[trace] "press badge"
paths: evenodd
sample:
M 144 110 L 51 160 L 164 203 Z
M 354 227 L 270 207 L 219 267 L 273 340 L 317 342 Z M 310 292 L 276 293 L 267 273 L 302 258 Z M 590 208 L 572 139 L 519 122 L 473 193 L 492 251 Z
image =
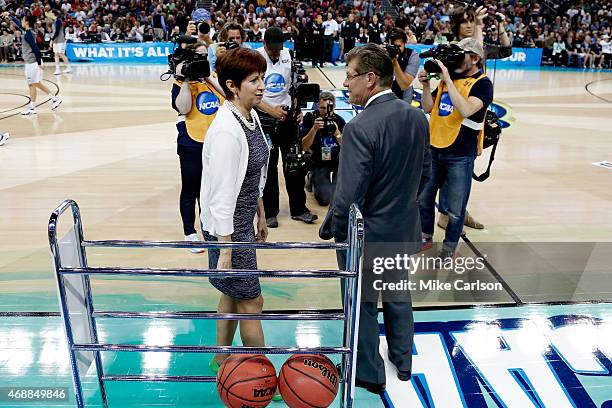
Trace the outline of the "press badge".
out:
M 321 160 L 324 161 L 331 161 L 332 159 L 332 150 L 331 146 L 322 146 L 321 149 L 321 153 L 322 155 Z
M 269 150 L 272 150 L 274 147 L 270 136 L 269 133 L 265 132 L 264 131 L 264 135 L 266 139 L 267 143 L 269 147 Z

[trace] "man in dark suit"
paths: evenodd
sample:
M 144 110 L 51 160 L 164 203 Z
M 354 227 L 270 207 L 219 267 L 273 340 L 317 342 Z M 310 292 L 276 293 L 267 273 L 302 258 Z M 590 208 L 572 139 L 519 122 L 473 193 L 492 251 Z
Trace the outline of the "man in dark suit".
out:
M 344 127 L 342 151 L 340 155 L 338 180 L 332 208 L 331 229 L 336 241 L 346 241 L 350 204 L 356 203 L 365 218 L 365 258 L 362 279 L 362 297 L 358 343 L 356 385 L 378 394 L 384 390 L 386 380 L 383 360 L 379 353 L 378 300 L 380 292 L 373 284 L 381 276 L 374 273 L 373 266 L 367 259 L 378 255 L 378 250 L 386 251 L 392 243 L 404 253 L 410 255 L 421 251 L 421 230 L 417 198 L 420 188 L 430 177 L 431 156 L 429 146 L 429 127 L 424 113 L 397 98 L 391 90 L 393 79 L 393 64 L 388 54 L 381 46 L 370 44 L 353 49 L 347 56 L 347 74 L 344 85 L 349 91 L 349 101 L 355 105 L 364 106 L 363 110 Z M 413 335 L 414 331 L 410 291 L 404 290 L 397 293 L 382 292 L 384 320 L 390 360 L 397 368 L 399 380 L 408 381 L 411 375 Z M 339 267 L 344 270 L 346 258 L 339 254 Z M 403 275 L 406 280 L 408 276 L 405 270 L 395 272 L 393 276 Z

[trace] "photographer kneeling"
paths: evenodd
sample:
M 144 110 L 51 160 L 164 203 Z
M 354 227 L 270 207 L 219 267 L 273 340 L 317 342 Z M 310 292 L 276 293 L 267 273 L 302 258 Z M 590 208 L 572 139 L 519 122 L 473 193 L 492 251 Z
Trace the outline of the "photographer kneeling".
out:
M 312 154 L 312 164 L 311 171 L 313 192 L 316 199 L 321 206 L 326 206 L 330 204 L 334 192 L 342 134 L 341 133 L 346 123 L 340 116 L 334 113 L 335 99 L 333 93 L 324 91 L 319 95 L 318 109 L 305 115 L 301 126 L 302 146 L 305 151 L 310 150 Z
M 420 59 L 418 54 L 406 46 L 407 40 L 407 35 L 402 29 L 392 29 L 388 36 L 388 43 L 386 46 L 387 51 L 392 60 L 394 75 L 394 80 L 392 86 L 392 90 L 398 98 L 402 99 L 410 103 L 413 98 L 413 90 L 412 83 L 418 72 L 420 64 Z
M 182 61 L 176 65 L 175 83 L 172 88 L 172 106 L 179 114 L 176 125 L 178 131 L 177 144 L 177 152 L 180 161 L 181 179 L 180 210 L 185 238 L 186 241 L 200 241 L 195 228 L 195 204 L 199 200 L 202 174 L 202 153 L 204 138 L 207 131 L 224 99 L 223 94 L 219 91 L 220 87 L 216 79 L 210 76 L 210 68 L 206 60 L 207 48 L 201 41 L 194 44 L 188 44 L 180 53 Z M 195 253 L 204 251 L 201 249 L 191 249 Z M 175 55 L 179 53 L 175 49 Z
M 474 38 L 466 38 L 456 45 L 459 57 L 454 54 L 457 61 L 448 68 L 439 60 L 427 61 L 425 65 L 426 71 L 419 72 L 419 80 L 423 86 L 422 109 L 427 113 L 431 113 L 430 124 L 430 139 L 432 155 L 432 171 L 431 178 L 420 193 L 419 202 L 424 244 L 431 242 L 434 230 L 436 193 L 444 186 L 447 191 L 447 210 L 449 219 L 445 234 L 441 256 L 445 258 L 453 256 L 461 234 L 471 187 L 474 164 L 484 126 L 485 115 L 493 97 L 493 84 L 481 71 L 481 65 L 485 54 L 482 45 Z M 432 92 L 430 86 L 430 75 L 437 72 L 441 80 L 437 89 Z

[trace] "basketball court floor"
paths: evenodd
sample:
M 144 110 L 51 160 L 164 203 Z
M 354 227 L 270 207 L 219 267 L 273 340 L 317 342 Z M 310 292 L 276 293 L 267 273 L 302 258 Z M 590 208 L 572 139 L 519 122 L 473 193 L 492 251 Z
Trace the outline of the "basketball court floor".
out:
M 474 184 L 468 209 L 487 228 L 479 231 L 468 229 L 460 251 L 486 257 L 486 271 L 466 274 L 464 281 L 491 283 L 492 290 L 427 289 L 413 291 L 416 321 L 413 378 L 408 384 L 397 381 L 392 366 L 387 366 L 387 391 L 382 398 L 357 389 L 355 407 L 373 407 L 612 407 L 612 128 L 612 75 L 611 71 L 499 70 L 495 74 L 495 103 L 509 126 L 503 132 L 489 181 Z M 39 96 L 38 116 L 22 117 L 18 114 L 29 101 L 21 66 L 0 66 L 0 132 L 10 131 L 12 137 L 0 150 L 0 387 L 67 387 L 69 401 L 31 402 L 0 399 L 0 407 L 75 406 L 70 372 L 46 230 L 50 212 L 66 198 L 76 199 L 81 209 L 86 240 L 126 239 L 175 241 L 183 239 L 178 206 L 180 182 L 176 150 L 175 113 L 170 106 L 170 82 L 159 81 L 164 65 L 74 65 L 73 74 L 53 77 L 51 67 L 45 67 L 46 84 L 59 91 L 65 102 L 53 113 L 45 96 Z M 97 310 L 161 311 L 166 310 L 202 311 L 215 309 L 219 294 L 203 278 L 98 278 L 91 280 Z M 208 321 L 99 319 L 100 341 L 136 344 L 214 344 L 214 325 Z M 108 383 L 109 407 L 161 406 L 220 407 L 213 384 Z M 340 301 L 338 281 L 322 279 L 262 280 L 266 310 L 339 309 Z M 105 371 L 116 374 L 210 375 L 206 354 L 105 353 Z M 183 250 L 87 248 L 90 266 L 178 268 L 207 268 L 207 256 Z M 338 342 L 343 332 L 340 323 L 304 322 L 264 322 L 265 339 L 269 344 L 308 347 Z M 332 251 L 259 251 L 259 268 L 332 269 L 337 265 Z M 270 241 L 319 241 L 317 227 L 290 220 L 286 195 L 283 191 L 279 228 L 270 230 Z M 326 89 L 338 89 L 340 114 L 350 119 L 354 113 L 342 98 L 343 66 L 307 71 L 311 79 Z M 102 406 L 94 370 L 83 376 L 87 406 Z M 326 211 L 309 195 L 308 207 L 322 219 Z M 477 173 L 485 170 L 489 151 L 477 160 Z M 428 278 L 450 283 L 452 277 L 439 272 Z M 271 356 L 278 369 L 285 358 Z M 381 355 L 386 356 L 384 335 L 381 339 Z

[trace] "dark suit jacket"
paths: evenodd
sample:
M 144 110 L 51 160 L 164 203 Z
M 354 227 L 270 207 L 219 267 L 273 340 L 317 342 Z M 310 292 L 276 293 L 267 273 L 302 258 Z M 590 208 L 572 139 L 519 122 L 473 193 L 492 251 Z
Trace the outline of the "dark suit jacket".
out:
M 344 129 L 339 164 L 338 178 L 334 196 L 331 225 L 332 232 L 337 241 L 345 241 L 347 237 L 349 209 L 352 203 L 357 203 L 364 217 L 366 242 L 406 242 L 413 243 L 411 253 L 420 251 L 421 227 L 417 198 L 421 187 L 429 180 L 431 173 L 431 157 L 429 139 L 429 125 L 424 113 L 392 94 L 385 94 L 375 99 L 360 113 L 347 124 Z

